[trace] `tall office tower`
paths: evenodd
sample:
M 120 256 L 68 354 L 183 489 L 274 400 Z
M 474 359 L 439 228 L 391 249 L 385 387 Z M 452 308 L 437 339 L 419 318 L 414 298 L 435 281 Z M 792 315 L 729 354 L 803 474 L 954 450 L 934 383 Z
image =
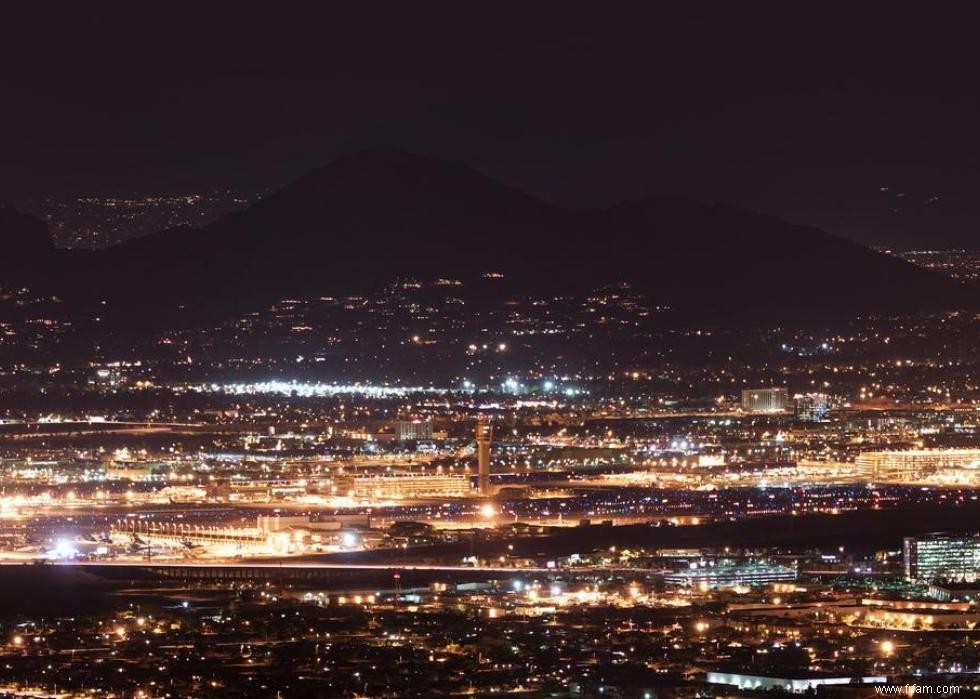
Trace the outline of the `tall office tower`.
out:
M 490 495 L 490 453 L 492 437 L 492 427 L 489 421 L 482 418 L 478 420 L 476 428 L 476 436 L 478 456 L 478 480 L 479 494 L 482 496 Z
M 827 394 L 819 393 L 809 393 L 794 395 L 795 415 L 798 420 L 802 422 L 824 422 L 829 419 L 831 403 L 830 398 Z
M 903 538 L 903 553 L 906 578 L 914 581 L 929 582 L 939 579 L 974 581 L 980 577 L 980 538 L 977 534 L 967 535 L 936 533 Z
M 782 387 L 769 388 L 747 389 L 742 391 L 741 406 L 743 411 L 749 413 L 781 413 L 787 409 L 788 401 L 788 393 L 786 388 Z

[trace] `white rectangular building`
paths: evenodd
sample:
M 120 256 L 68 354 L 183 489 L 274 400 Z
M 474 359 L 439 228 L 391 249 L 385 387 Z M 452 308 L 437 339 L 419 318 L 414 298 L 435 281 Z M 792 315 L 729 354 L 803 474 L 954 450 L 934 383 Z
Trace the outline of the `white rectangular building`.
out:
M 769 388 L 746 389 L 742 391 L 741 406 L 743 412 L 757 414 L 768 414 L 785 412 L 789 404 L 788 390 L 784 387 L 772 387 Z

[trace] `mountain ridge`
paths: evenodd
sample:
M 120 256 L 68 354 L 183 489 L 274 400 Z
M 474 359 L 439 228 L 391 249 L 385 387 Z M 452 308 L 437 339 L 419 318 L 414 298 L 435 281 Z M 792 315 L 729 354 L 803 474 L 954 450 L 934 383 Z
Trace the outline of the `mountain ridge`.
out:
M 84 304 L 104 301 L 125 313 L 154 313 L 168 318 L 179 307 L 220 315 L 295 294 L 352 294 L 389 283 L 393 278 L 451 276 L 472 279 L 491 271 L 504 273 L 508 293 L 566 293 L 624 281 L 692 317 L 721 318 L 925 311 L 980 307 L 980 291 L 812 227 L 731 206 L 662 198 L 626 202 L 605 209 L 573 210 L 554 205 L 495 180 L 465 164 L 434 159 L 397 148 L 385 147 L 349 154 L 305 174 L 248 207 L 199 228 L 184 226 L 143 236 L 100 251 L 64 251 L 38 245 L 36 227 L 25 259 L 6 266 L 4 275 Z

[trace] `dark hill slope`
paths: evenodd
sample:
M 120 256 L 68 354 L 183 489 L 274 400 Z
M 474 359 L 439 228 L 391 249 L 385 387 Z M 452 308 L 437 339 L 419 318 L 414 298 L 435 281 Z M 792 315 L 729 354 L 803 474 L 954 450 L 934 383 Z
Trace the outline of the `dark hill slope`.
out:
M 401 278 L 447 276 L 468 280 L 490 270 L 506 274 L 505 293 L 588 291 L 604 283 L 628 281 L 690 318 L 803 317 L 870 312 L 907 312 L 978 306 L 980 292 L 813 228 L 730 207 L 669 200 L 635 202 L 600 211 L 575 211 L 558 207 L 501 184 L 466 166 L 386 148 L 352 154 L 311 172 L 251 206 L 198 229 L 180 228 L 143 237 L 97 253 L 31 252 L 45 264 L 18 266 L 19 274 L 81 303 L 105 300 L 124 316 L 167 318 L 178 305 L 183 315 L 220 315 L 291 295 L 357 293 Z

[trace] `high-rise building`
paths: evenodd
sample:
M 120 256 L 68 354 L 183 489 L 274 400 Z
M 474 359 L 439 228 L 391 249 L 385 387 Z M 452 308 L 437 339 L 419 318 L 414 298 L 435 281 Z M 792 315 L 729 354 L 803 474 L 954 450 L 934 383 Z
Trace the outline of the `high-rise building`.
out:
M 488 421 L 482 419 L 477 422 L 476 431 L 476 437 L 478 457 L 478 482 L 479 494 L 483 496 L 491 495 L 490 484 L 490 453 L 492 438 L 492 426 Z
M 798 394 L 794 396 L 794 401 L 795 415 L 796 419 L 802 422 L 824 422 L 828 420 L 830 415 L 831 400 L 829 395 L 821 393 L 809 393 L 807 394 Z
M 939 579 L 974 581 L 980 576 L 980 535 L 963 535 L 940 533 L 934 533 L 919 536 L 905 537 L 903 541 L 903 555 L 906 578 L 913 581 L 930 582 Z
M 782 387 L 750 389 L 742 390 L 741 407 L 744 412 L 751 413 L 777 413 L 784 412 L 788 405 L 788 393 L 786 388 Z

